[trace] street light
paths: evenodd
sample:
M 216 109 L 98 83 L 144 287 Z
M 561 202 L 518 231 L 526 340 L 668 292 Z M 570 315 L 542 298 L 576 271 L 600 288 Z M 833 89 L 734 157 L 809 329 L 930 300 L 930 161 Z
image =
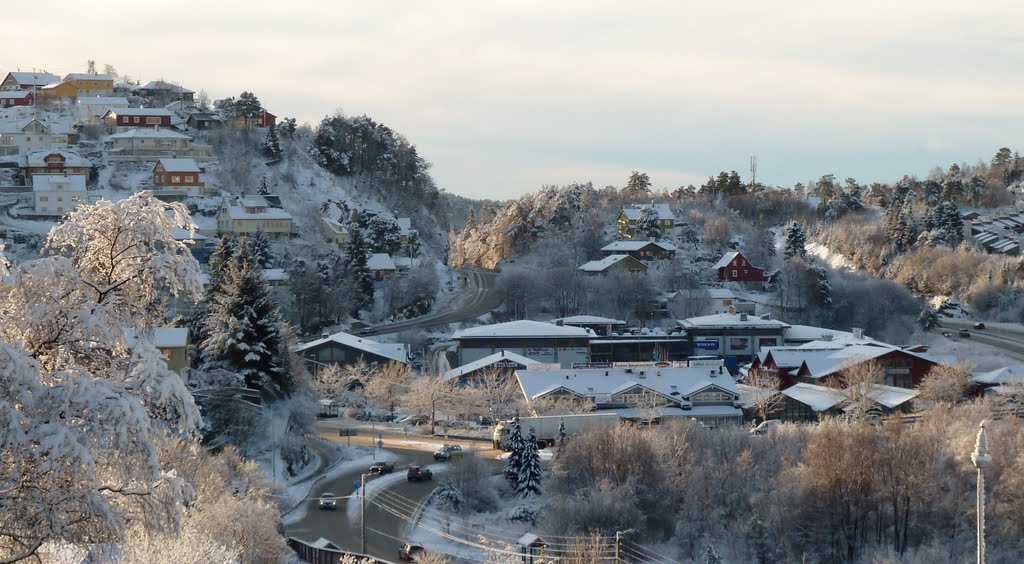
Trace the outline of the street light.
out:
M 984 419 L 980 424 L 980 429 L 977 436 L 975 450 L 971 455 L 971 459 L 978 471 L 977 482 L 977 564 L 984 564 L 985 560 L 984 517 L 984 504 L 985 500 L 984 485 L 984 470 L 992 460 L 988 450 L 985 428 L 988 421 Z

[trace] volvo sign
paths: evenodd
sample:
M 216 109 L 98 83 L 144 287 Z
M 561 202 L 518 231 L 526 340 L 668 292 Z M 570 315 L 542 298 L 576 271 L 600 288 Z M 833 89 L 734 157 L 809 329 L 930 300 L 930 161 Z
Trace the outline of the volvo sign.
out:
M 716 339 L 703 339 L 701 340 L 694 340 L 693 342 L 695 349 L 710 350 L 715 350 L 719 349 L 719 341 Z

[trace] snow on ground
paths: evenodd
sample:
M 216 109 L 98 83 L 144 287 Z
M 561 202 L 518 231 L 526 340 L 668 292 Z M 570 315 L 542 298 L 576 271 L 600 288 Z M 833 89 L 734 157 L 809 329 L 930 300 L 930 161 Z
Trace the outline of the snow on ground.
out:
M 954 365 L 967 360 L 971 365 L 971 370 L 977 372 L 993 370 L 1014 364 L 1020 364 L 1021 360 L 1011 356 L 994 347 L 973 341 L 969 339 L 954 339 L 945 337 L 937 333 L 928 333 L 924 343 L 929 347 L 927 355 L 947 364 Z
M 817 243 L 810 242 L 805 245 L 808 253 L 817 257 L 836 270 L 856 270 L 853 264 L 847 259 L 841 255 L 833 252 L 828 248 Z
M 376 460 L 380 460 L 379 455 L 376 459 L 369 448 L 359 446 L 345 449 L 347 454 L 356 456 L 354 458 L 338 463 L 324 474 L 323 481 L 329 481 L 345 474 L 369 467 Z M 281 521 L 287 525 L 296 523 L 306 516 L 309 504 L 304 503 L 315 482 L 307 482 L 293 485 L 286 488 L 290 503 L 297 504 L 291 511 L 286 512 Z M 333 492 L 343 494 L 346 492 Z
M 552 459 L 555 453 L 554 449 L 550 448 L 546 448 L 538 451 L 539 456 L 541 461 L 548 462 Z M 511 452 L 506 452 L 496 456 L 495 458 L 499 460 L 506 460 L 510 456 Z

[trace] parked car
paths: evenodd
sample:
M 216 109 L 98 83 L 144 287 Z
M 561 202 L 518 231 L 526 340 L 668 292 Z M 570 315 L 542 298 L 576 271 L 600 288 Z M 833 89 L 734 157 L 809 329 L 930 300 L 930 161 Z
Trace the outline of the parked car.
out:
M 381 475 L 388 474 L 394 471 L 394 463 L 383 461 L 375 461 L 369 469 L 369 474 L 374 475 Z
M 958 331 L 958 336 L 962 338 L 969 338 L 971 335 L 970 331 L 966 329 L 962 329 Z
M 978 322 L 973 325 L 974 329 L 984 329 L 986 328 L 985 323 L 982 322 Z
M 450 445 L 446 444 L 432 454 L 435 461 L 441 461 L 458 460 L 465 456 L 461 446 L 457 445 Z
M 418 544 L 407 543 L 399 548 L 399 559 L 405 561 L 415 561 L 417 557 L 425 553 L 424 547 Z
M 761 423 L 755 427 L 751 429 L 750 433 L 753 435 L 761 435 L 766 434 L 772 429 L 781 425 L 782 425 L 782 421 L 775 419 L 771 420 L 766 420 Z
M 319 509 L 324 510 L 332 510 L 336 509 L 337 505 L 337 497 L 335 493 L 325 492 L 320 495 L 319 501 Z
M 432 472 L 430 469 L 419 466 L 412 466 L 408 469 L 407 476 L 407 480 L 411 482 L 414 481 L 432 480 Z

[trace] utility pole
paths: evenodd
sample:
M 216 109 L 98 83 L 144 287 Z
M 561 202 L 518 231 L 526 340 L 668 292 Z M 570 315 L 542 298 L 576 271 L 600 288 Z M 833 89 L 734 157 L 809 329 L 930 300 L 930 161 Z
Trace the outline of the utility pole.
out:
M 984 470 L 991 461 L 987 445 L 987 437 L 985 431 L 987 420 L 983 420 L 980 425 L 980 429 L 977 436 L 975 449 L 970 458 L 978 470 L 977 481 L 977 564 L 985 564 L 984 516 L 985 495 L 984 490 Z
M 756 185 L 757 158 L 756 156 L 750 156 L 750 170 L 751 178 L 750 185 L 752 191 Z
M 361 516 L 360 523 L 360 554 L 366 554 L 366 549 L 365 534 L 366 530 L 365 525 L 365 494 L 366 474 L 361 474 L 360 489 L 360 506 L 361 504 L 360 512 Z
M 634 528 L 623 531 L 616 531 L 615 536 L 615 564 L 622 562 L 621 557 L 621 549 L 622 539 L 625 535 L 630 534 L 635 532 Z

